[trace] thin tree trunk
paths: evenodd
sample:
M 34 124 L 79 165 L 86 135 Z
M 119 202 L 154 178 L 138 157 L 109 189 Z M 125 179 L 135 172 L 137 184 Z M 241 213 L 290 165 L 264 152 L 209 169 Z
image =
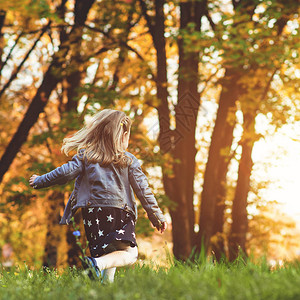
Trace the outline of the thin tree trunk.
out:
M 231 146 L 233 139 L 233 131 L 235 124 L 236 101 L 238 96 L 238 86 L 237 82 L 239 75 L 234 69 L 227 69 L 223 81 L 223 85 L 220 97 L 218 110 L 209 150 L 208 159 L 204 175 L 203 190 L 201 196 L 201 201 L 199 225 L 199 232 L 197 238 L 197 250 L 200 251 L 203 246 L 206 252 L 209 250 L 212 236 L 217 234 L 218 240 L 214 248 L 214 252 L 224 252 L 222 236 L 224 209 L 226 178 L 228 164 L 228 160 L 230 156 Z
M 226 177 L 228 170 L 229 161 L 231 156 L 231 147 L 233 139 L 233 132 L 235 125 L 235 113 L 236 109 L 235 104 L 240 90 L 237 82 L 239 79 L 239 70 L 227 68 L 223 82 L 218 111 L 210 147 L 208 159 L 204 176 L 204 180 L 203 189 L 201 197 L 201 202 L 199 226 L 199 233 L 197 237 L 197 248 L 199 252 L 203 246 L 207 252 L 211 247 L 218 261 L 225 252 L 224 245 L 224 236 L 223 232 L 226 190 Z M 239 1 L 232 1 L 235 10 L 241 14 L 247 16 L 250 21 L 256 6 L 254 0 Z M 212 236 L 216 239 L 211 240 Z
M 165 153 L 171 150 L 171 144 L 172 132 L 170 129 L 170 112 L 168 104 L 167 75 L 167 68 L 166 45 L 164 34 L 165 34 L 165 23 L 164 25 L 165 18 L 163 8 L 165 1 L 163 0 L 155 0 L 155 16 L 153 21 L 149 15 L 146 4 L 143 0 L 139 0 L 140 4 L 144 18 L 145 18 L 151 35 L 156 52 L 156 61 L 157 73 L 155 79 L 157 91 L 157 97 L 159 100 L 159 104 L 157 107 L 160 130 L 158 141 L 159 141 L 161 151 Z M 171 184 L 167 184 L 167 189 L 172 190 Z M 164 180 L 169 181 L 166 175 Z
M 246 235 L 248 230 L 247 205 L 247 200 L 250 187 L 250 178 L 253 165 L 252 157 L 251 157 L 254 144 L 257 139 L 255 128 L 256 109 L 252 107 L 248 108 L 246 100 L 242 107 L 244 119 L 243 128 L 243 135 L 241 141 L 242 149 L 242 153 L 239 165 L 237 185 L 236 187 L 235 194 L 232 206 L 232 222 L 231 229 L 228 240 L 229 247 L 229 258 L 232 262 L 241 253 L 246 254 Z M 274 76 L 277 70 L 275 68 L 264 87 L 262 87 L 261 82 L 257 82 L 256 89 L 262 89 L 260 100 L 257 102 L 258 108 L 260 103 L 266 100 L 267 94 Z M 267 79 L 269 70 L 265 70 Z M 281 33 L 282 28 L 277 32 Z M 251 104 L 251 99 L 249 101 Z
M 4 24 L 6 15 L 6 11 L 2 10 L 0 10 L 0 40 L 3 36 L 3 32 L 2 31 Z M 1 49 L 3 50 L 2 44 L 0 48 Z
M 81 54 L 83 28 L 87 15 L 82 18 L 82 9 L 84 9 L 84 4 L 80 1 L 76 1 L 75 8 L 74 32 L 73 36 L 71 40 L 70 50 L 71 58 L 69 64 L 69 71 L 66 77 L 67 87 L 67 98 L 68 100 L 66 104 L 66 111 L 69 112 L 76 111 L 78 104 L 78 89 L 81 83 L 84 66 L 84 61 Z
M 218 261 L 223 256 L 225 252 L 224 245 L 224 235 L 223 230 L 225 206 L 226 190 L 226 176 L 228 168 L 230 161 L 225 154 L 225 160 L 220 160 L 219 169 L 219 179 L 215 182 L 219 182 L 218 186 L 217 197 L 217 204 L 215 210 L 215 215 L 214 226 L 212 235 L 216 236 L 212 244 L 212 248 Z M 249 22 L 251 20 L 256 6 L 256 3 L 252 0 L 248 0 L 246 1 L 233 1 L 234 7 L 236 12 L 244 15 L 248 15 Z M 282 31 L 288 20 L 287 13 L 283 17 L 277 20 L 276 24 L 278 28 L 277 34 L 280 35 Z M 266 94 L 275 72 L 274 72 L 269 81 L 266 87 L 262 97 L 261 101 L 264 101 Z M 229 134 L 227 143 L 228 147 L 230 147 L 232 140 L 231 134 Z M 243 214 L 247 215 L 246 206 L 243 206 L 245 210 Z M 240 230 L 244 232 L 244 240 L 246 240 L 246 231 Z M 242 222 L 240 226 L 244 226 Z M 292 6 L 291 8 L 292 12 L 293 10 Z M 242 89 L 239 90 L 242 92 Z M 241 94 L 238 95 L 241 96 Z
M 128 54 L 128 48 L 126 47 L 131 28 L 135 25 L 132 22 L 133 18 L 133 14 L 135 11 L 135 7 L 133 6 L 129 8 L 128 15 L 127 19 L 125 23 L 126 24 L 125 29 L 124 35 L 121 37 L 120 49 L 118 57 L 118 63 L 115 69 L 113 76 L 111 85 L 109 86 L 109 90 L 112 91 L 116 89 L 120 79 L 119 72 L 120 74 L 120 70 L 126 59 Z
M 247 207 L 247 200 L 248 194 L 250 187 L 250 179 L 253 163 L 251 156 L 255 140 L 255 112 L 248 112 L 244 114 L 244 126 L 243 124 L 244 131 L 241 144 L 242 146 L 242 153 L 239 165 L 237 185 L 236 187 L 235 194 L 232 207 L 232 222 L 231 231 L 229 237 L 229 258 L 231 262 L 236 259 L 240 252 L 246 255 L 246 234 L 248 230 Z
M 197 247 L 199 250 L 202 244 L 207 252 L 210 246 L 217 260 L 220 260 L 225 254 L 224 231 L 223 233 L 226 193 L 227 185 L 226 178 L 231 157 L 231 147 L 233 139 L 233 132 L 235 125 L 235 114 L 236 110 L 235 103 L 239 94 L 240 89 L 237 83 L 239 79 L 238 70 L 230 69 L 226 69 L 225 82 L 223 82 L 222 92 L 220 96 L 218 113 L 209 153 L 208 161 L 205 172 L 203 190 L 201 199 L 200 222 L 200 231 L 198 236 Z M 247 16 L 250 21 L 256 6 L 253 0 L 247 0 L 245 1 L 233 1 L 234 9 L 241 14 Z M 221 117 L 220 124 L 218 121 L 218 117 Z M 223 114 L 219 112 L 224 110 Z M 228 79 L 233 81 L 232 84 Z M 220 129 L 220 134 L 217 133 Z
M 4 67 L 7 63 L 9 59 L 10 59 L 13 52 L 19 41 L 23 35 L 23 30 L 17 37 L 13 46 L 11 47 L 9 52 L 7 56 L 5 57 L 5 61 L 0 61 L 0 80 L 1 78 L 1 74 Z M 2 57 L 2 54 L 0 49 L 0 53 L 1 55 L 0 57 Z M 1 45 L 2 41 L 0 39 L 0 45 Z M 0 47 L 4 47 L 4 45 L 3 45 Z M 0 83 L 1 85 L 1 81 Z M 3 48 L 2 49 L 3 51 Z
M 0 10 L 0 85 L 1 83 L 1 71 L 3 63 L 2 56 L 4 47 L 3 40 L 3 31 L 2 31 L 4 24 L 6 15 L 6 11 L 2 10 Z
M 226 257 L 225 244 L 226 239 L 224 231 L 225 213 L 226 206 L 227 184 L 227 177 L 228 169 L 232 156 L 232 152 L 231 148 L 233 140 L 233 133 L 236 123 L 235 115 L 236 111 L 236 102 L 237 98 L 241 96 L 241 90 L 236 82 L 234 87 L 235 91 L 231 90 L 230 89 L 232 98 L 230 102 L 227 99 L 227 104 L 226 108 L 227 112 L 226 122 L 223 127 L 224 133 L 220 142 L 221 146 L 219 154 L 220 154 L 218 163 L 217 168 L 216 180 L 215 184 L 216 192 L 216 203 L 215 207 L 213 228 L 212 235 L 214 238 L 211 244 L 212 250 L 217 261 L 220 261 L 222 257 Z M 227 98 L 220 97 L 220 104 L 222 99 L 222 103 Z M 224 86 L 225 90 L 229 87 Z

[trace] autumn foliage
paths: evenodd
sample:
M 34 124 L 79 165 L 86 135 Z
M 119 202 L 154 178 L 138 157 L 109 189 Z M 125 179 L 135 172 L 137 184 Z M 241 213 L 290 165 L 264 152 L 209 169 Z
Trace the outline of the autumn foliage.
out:
M 274 248 L 281 244 L 280 233 L 284 227 L 287 246 L 292 251 L 300 246 L 293 239 L 296 233 L 295 224 L 285 216 L 280 216 L 280 224 L 273 218 L 280 215 L 275 204 L 266 204 L 258 190 L 269 181 L 260 182 L 250 176 L 255 163 L 252 158 L 254 145 L 265 136 L 258 130 L 257 119 L 263 118 L 272 132 L 299 121 L 299 45 L 299 8 L 296 1 L 255 0 L 245 1 L 181 1 L 108 0 L 66 1 L 0 0 L 0 180 L 0 249 L 12 245 L 15 261 L 52 267 L 77 264 L 78 249 L 71 228 L 59 226 L 58 222 L 74 183 L 34 192 L 27 182 L 31 174 L 47 172 L 67 161 L 60 151 L 62 139 L 81 127 L 86 117 L 103 108 L 123 109 L 132 119 L 133 125 L 129 150 L 143 161 L 143 169 L 149 176 L 150 182 L 159 202 L 171 219 L 173 251 L 176 258 L 185 260 L 193 253 L 212 253 L 219 260 L 225 256 L 234 261 L 240 251 L 248 253 L 255 247 L 257 255 L 265 251 L 274 256 Z M 142 236 L 151 234 L 152 230 L 140 209 L 137 232 Z M 257 208 L 255 213 L 249 212 L 249 206 Z M 75 222 L 81 225 L 79 214 Z

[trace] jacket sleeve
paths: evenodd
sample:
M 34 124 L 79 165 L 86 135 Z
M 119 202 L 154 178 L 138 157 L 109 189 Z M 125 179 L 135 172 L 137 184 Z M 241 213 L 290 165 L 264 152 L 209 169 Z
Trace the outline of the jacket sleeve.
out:
M 156 200 L 148 184 L 148 181 L 146 176 L 143 172 L 139 163 L 137 159 L 134 157 L 133 161 L 129 169 L 129 180 L 132 187 L 136 195 L 140 201 L 143 207 L 146 211 L 149 219 L 155 227 L 160 228 L 162 223 L 166 221 L 164 216 L 161 210 L 158 205 Z
M 79 155 L 75 155 L 72 159 L 72 160 L 65 164 L 57 168 L 50 172 L 45 174 L 38 177 L 34 180 L 33 188 L 38 189 L 47 187 L 52 186 L 57 184 L 61 185 L 66 183 L 69 181 L 73 180 L 75 178 L 82 172 L 83 168 L 83 164 L 82 160 L 77 156 Z

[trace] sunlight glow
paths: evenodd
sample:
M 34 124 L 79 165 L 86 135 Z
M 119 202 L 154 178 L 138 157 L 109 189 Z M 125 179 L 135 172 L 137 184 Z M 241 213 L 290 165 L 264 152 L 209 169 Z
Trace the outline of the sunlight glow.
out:
M 285 125 L 275 134 L 259 141 L 255 144 L 252 157 L 254 161 L 255 165 L 252 175 L 257 181 L 269 179 L 269 185 L 263 192 L 263 197 L 270 201 L 276 201 L 282 204 L 283 211 L 294 219 L 300 229 L 300 202 L 299 196 L 300 178 L 299 174 L 300 166 L 300 125 L 299 123 L 295 125 Z

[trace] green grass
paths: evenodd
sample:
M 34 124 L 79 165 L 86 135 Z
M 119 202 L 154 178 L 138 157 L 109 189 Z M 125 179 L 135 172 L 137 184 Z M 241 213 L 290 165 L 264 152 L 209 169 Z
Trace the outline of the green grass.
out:
M 0 299 L 53 299 L 57 300 L 66 299 L 131 299 L 166 299 L 170 300 L 177 299 L 207 299 L 211 300 L 218 299 L 243 299 L 273 299 L 300 299 L 300 262 L 290 263 L 272 270 L 263 262 L 259 264 L 247 263 L 246 265 L 241 261 L 231 264 L 226 263 L 216 264 L 209 262 L 194 264 L 176 264 L 167 269 L 163 268 L 154 269 L 148 266 L 137 266 L 119 270 L 116 275 L 115 283 L 102 285 L 99 281 L 91 281 L 82 270 L 68 269 L 60 274 L 56 271 L 46 271 L 39 270 L 31 271 L 26 268 L 21 270 L 0 271 Z

